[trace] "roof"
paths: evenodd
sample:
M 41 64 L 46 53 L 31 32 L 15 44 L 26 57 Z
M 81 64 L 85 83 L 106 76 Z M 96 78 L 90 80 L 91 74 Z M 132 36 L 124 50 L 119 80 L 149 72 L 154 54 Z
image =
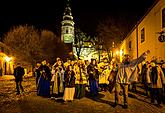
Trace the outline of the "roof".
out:
M 156 0 L 153 4 L 147 11 L 142 18 L 138 21 L 137 22 L 130 32 L 128 33 L 124 39 L 121 44 L 122 44 L 124 40 L 128 38 L 130 35 L 138 26 L 144 19 L 155 6 L 160 0 Z

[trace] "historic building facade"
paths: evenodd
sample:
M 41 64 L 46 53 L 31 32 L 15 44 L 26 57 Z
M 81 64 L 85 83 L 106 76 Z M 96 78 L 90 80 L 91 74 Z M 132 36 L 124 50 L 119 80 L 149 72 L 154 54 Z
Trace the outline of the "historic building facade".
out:
M 76 24 L 74 23 L 73 16 L 72 16 L 71 7 L 70 7 L 70 1 L 69 0 L 67 0 L 67 3 L 63 14 L 63 19 L 62 22 L 61 22 L 62 26 L 61 26 L 61 41 L 65 43 L 66 46 L 69 47 L 70 50 L 73 53 L 74 56 L 78 57 L 78 55 L 77 54 L 79 54 L 79 58 L 81 58 L 81 59 L 89 59 L 94 56 L 93 54 L 96 52 L 94 48 L 90 47 L 90 42 L 89 41 L 84 41 L 82 42 L 82 40 L 76 44 L 79 44 L 82 45 L 81 48 L 77 47 L 75 43 L 75 32 L 74 31 L 75 31 L 74 24 Z M 82 42 L 82 44 L 80 42 Z
M 122 53 L 122 55 L 120 54 L 119 56 L 121 61 L 123 53 L 124 54 L 131 54 L 129 55 L 133 58 L 136 58 L 140 56 L 143 52 L 149 49 L 152 52 L 148 55 L 147 60 L 150 61 L 156 58 L 159 60 L 157 61 L 164 60 L 165 62 L 165 0 L 157 0 L 153 5 L 143 17 L 135 26 L 132 30 L 122 42 L 121 45 L 118 50 Z
M 11 54 L 10 50 L 4 43 L 0 42 L 0 76 L 4 75 L 8 75 L 13 74 L 14 65 L 13 58 L 12 56 L 11 58 Z
M 2 42 L 0 42 L 0 76 L 7 75 L 13 75 L 14 69 L 17 63 L 19 63 L 23 66 L 25 70 L 25 74 L 26 74 L 32 71 L 32 67 L 31 64 L 25 61 L 23 61 L 22 56 L 24 55 L 20 56 L 20 54 L 13 49 L 10 48 Z

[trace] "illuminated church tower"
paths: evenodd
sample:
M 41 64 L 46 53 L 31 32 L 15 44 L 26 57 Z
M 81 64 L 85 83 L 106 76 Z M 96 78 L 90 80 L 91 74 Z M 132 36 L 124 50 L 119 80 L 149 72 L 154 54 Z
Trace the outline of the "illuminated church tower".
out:
M 65 8 L 63 16 L 63 21 L 60 23 L 62 24 L 61 31 L 61 38 L 62 42 L 66 43 L 67 44 L 72 44 L 74 41 L 74 26 L 73 17 L 71 11 L 70 5 L 69 4 L 69 0 L 67 0 L 66 8 Z

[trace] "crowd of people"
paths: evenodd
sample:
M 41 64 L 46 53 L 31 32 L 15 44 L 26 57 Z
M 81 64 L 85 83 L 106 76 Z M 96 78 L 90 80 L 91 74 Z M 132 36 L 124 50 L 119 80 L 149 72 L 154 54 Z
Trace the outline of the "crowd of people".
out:
M 150 63 L 145 61 L 146 57 L 150 52 L 149 50 L 142 54 L 138 59 L 131 60 L 129 55 L 124 55 L 122 62 L 113 61 L 109 62 L 107 58 L 104 58 L 103 61 L 99 62 L 95 59 L 91 59 L 91 61 L 85 60 L 78 59 L 80 60 L 72 60 L 68 58 L 66 62 L 59 58 L 57 58 L 55 63 L 51 66 L 45 61 L 36 64 L 35 73 L 36 79 L 37 95 L 46 97 L 57 98 L 62 97 L 65 103 L 72 101 L 76 98 L 76 99 L 80 99 L 84 97 L 88 91 L 91 97 L 97 97 L 100 91 L 109 91 L 110 93 L 114 92 L 115 100 L 115 106 L 119 104 L 120 99 L 119 95 L 123 94 L 123 107 L 128 109 L 128 95 L 129 89 L 136 89 L 136 83 L 142 83 L 146 92 L 146 96 L 149 96 L 151 99 L 151 103 L 154 103 L 156 99 L 156 105 L 160 107 L 161 103 L 164 102 L 162 98 L 165 94 L 165 76 L 164 78 L 165 70 L 165 64 L 159 64 L 155 62 L 155 60 L 151 61 Z M 143 64 L 140 72 L 139 69 L 139 64 Z

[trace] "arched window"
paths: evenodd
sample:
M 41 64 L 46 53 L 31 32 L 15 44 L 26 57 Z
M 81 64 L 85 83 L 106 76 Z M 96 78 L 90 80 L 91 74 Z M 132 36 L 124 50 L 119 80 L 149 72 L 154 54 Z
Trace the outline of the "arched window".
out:
M 162 28 L 165 28 L 165 7 L 162 11 Z
M 66 35 L 69 31 L 68 30 L 68 27 L 66 27 Z

